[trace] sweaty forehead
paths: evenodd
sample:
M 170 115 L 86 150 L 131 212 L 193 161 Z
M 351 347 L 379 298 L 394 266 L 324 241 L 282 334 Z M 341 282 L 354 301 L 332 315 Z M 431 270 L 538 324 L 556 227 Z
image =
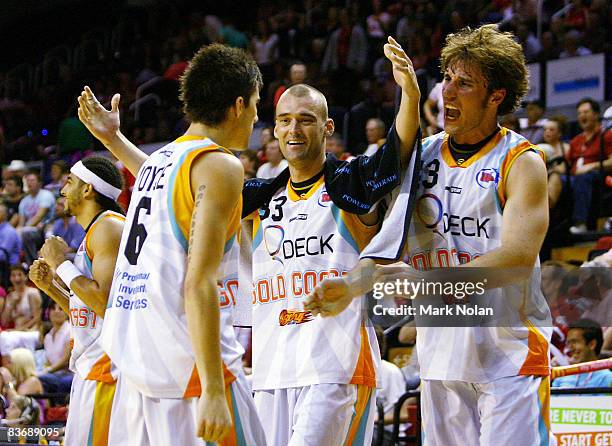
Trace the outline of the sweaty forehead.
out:
M 485 81 L 484 76 L 481 69 L 476 65 L 465 60 L 455 60 L 447 67 L 445 73 L 452 77 L 457 76 L 462 78 L 469 79 L 476 81 Z
M 327 118 L 327 109 L 325 103 L 325 99 L 316 94 L 312 93 L 298 96 L 288 93 L 282 95 L 276 107 L 276 116 L 287 115 L 312 115 L 323 120 Z

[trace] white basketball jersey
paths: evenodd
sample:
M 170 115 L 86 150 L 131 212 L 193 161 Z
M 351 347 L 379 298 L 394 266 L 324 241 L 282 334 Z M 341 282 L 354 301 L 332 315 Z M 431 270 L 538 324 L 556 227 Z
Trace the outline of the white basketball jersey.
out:
M 306 195 L 299 196 L 290 185 L 276 193 L 269 202 L 269 210 L 255 217 L 253 232 L 253 278 L 254 282 L 253 301 L 253 386 L 255 390 L 290 388 L 327 383 L 376 385 L 376 372 L 380 357 L 373 327 L 367 324 L 362 299 L 354 299 L 348 308 L 339 315 L 331 318 L 314 317 L 302 308 L 304 300 L 325 277 L 339 277 L 352 269 L 359 261 L 359 253 L 373 236 L 378 228 L 363 225 L 357 216 L 343 211 L 333 204 L 321 178 Z
M 79 375 L 82 379 L 106 382 L 112 382 L 117 378 L 116 370 L 100 345 L 99 340 L 104 320 L 90 308 L 72 291 L 69 299 L 72 349 L 70 360 L 70 369 Z M 92 265 L 93 255 L 89 247 L 89 239 L 99 222 L 108 218 L 114 218 L 122 222 L 126 219 L 123 215 L 110 211 L 105 211 L 98 216 L 89 228 L 75 255 L 74 263 L 77 268 L 85 277 L 92 279 Z
M 101 339 L 104 347 L 123 375 L 145 396 L 161 398 L 199 397 L 201 390 L 185 313 L 183 292 L 187 263 L 187 253 L 191 220 L 194 204 L 190 183 L 191 166 L 198 157 L 213 150 L 232 154 L 209 139 L 184 136 L 153 153 L 142 166 L 136 178 L 116 265 L 115 275 Z M 225 250 L 217 276 L 219 287 L 221 314 L 221 351 L 226 384 L 231 383 L 242 369 L 241 358 L 244 351 L 236 339 L 232 325 L 232 308 L 237 287 L 238 235 L 240 227 L 241 199 L 235 206 L 225 240 Z
M 501 232 L 507 176 L 514 162 L 523 152 L 537 149 L 521 136 L 503 127 L 500 132 L 476 154 L 459 165 L 450 153 L 447 135 L 443 132 L 423 140 L 422 169 L 414 212 L 411 221 L 408 240 L 408 263 L 420 270 L 462 264 L 501 246 Z M 528 286 L 535 305 L 532 310 L 520 308 L 523 327 L 418 327 L 417 343 L 421 377 L 426 379 L 486 382 L 502 377 L 520 375 L 549 375 L 548 344 L 551 335 L 548 306 L 540 290 L 539 270 L 536 270 Z M 497 289 L 489 292 L 500 292 L 497 301 L 503 302 L 505 290 Z

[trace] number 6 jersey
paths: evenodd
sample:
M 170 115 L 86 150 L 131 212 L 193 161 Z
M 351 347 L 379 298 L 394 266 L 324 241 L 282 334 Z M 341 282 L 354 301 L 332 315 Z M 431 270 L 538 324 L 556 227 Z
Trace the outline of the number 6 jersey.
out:
M 230 152 L 208 139 L 191 136 L 183 136 L 153 153 L 140 168 L 136 179 L 116 264 L 115 273 L 101 338 L 103 346 L 121 373 L 145 396 L 160 398 L 185 398 L 199 396 L 201 391 L 185 314 L 183 289 L 187 265 L 187 253 L 191 220 L 194 204 L 190 182 L 191 166 L 198 157 L 213 151 Z M 238 243 L 236 239 L 240 226 L 241 200 L 236 203 L 226 235 L 224 253 L 217 277 L 220 286 L 221 326 L 221 351 L 226 385 L 232 382 L 241 370 L 241 358 L 244 351 L 236 339 L 232 325 L 232 294 L 237 286 Z

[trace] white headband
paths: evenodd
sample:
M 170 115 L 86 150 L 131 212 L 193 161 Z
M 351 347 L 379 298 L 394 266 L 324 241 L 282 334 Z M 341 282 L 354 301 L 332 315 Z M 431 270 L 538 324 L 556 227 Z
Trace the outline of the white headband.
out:
M 81 161 L 79 161 L 70 168 L 70 172 L 86 183 L 91 184 L 96 191 L 105 196 L 114 200 L 117 200 L 122 191 L 122 190 L 113 186 L 99 177 L 85 166 Z

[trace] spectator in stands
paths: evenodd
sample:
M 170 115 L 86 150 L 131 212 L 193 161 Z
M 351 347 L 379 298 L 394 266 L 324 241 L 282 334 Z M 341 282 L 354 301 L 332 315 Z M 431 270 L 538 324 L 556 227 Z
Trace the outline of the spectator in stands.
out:
M 72 259 L 78 248 L 85 236 L 85 233 L 81 225 L 77 224 L 75 217 L 68 215 L 65 211 L 65 197 L 61 196 L 56 200 L 55 209 L 55 220 L 47 226 L 47 230 L 45 236 L 47 238 L 51 236 L 59 236 L 66 242 L 70 250 L 67 254 Z
M 28 194 L 21 200 L 19 207 L 19 222 L 17 228 L 23 243 L 27 263 L 30 264 L 38 257 L 38 251 L 42 245 L 43 241 L 43 227 L 52 219 L 54 207 L 55 199 L 52 193 L 46 190 L 41 189 L 42 185 L 40 175 L 34 171 L 26 175 L 26 180 L 29 190 Z
M 380 119 L 376 118 L 372 118 L 367 121 L 365 128 L 365 131 L 368 145 L 363 155 L 371 156 L 384 144 L 386 139 L 385 126 L 384 122 Z
M 245 179 L 250 179 L 255 177 L 258 168 L 258 164 L 259 160 L 258 157 L 257 152 L 250 150 L 245 150 L 240 153 L 240 160 L 243 166 L 245 173 Z
M 329 153 L 333 155 L 338 159 L 343 161 L 348 160 L 352 158 L 351 154 L 345 151 L 345 147 L 341 137 L 339 133 L 335 132 L 332 135 L 326 138 L 326 153 Z
M 39 375 L 39 378 L 44 388 L 47 393 L 65 392 L 69 393 L 73 375 L 68 368 L 71 353 L 70 332 L 70 324 L 67 316 L 58 304 L 53 302 L 50 308 L 49 318 L 52 324 L 51 330 L 45 335 L 43 344 L 45 353 L 45 367 Z
M 275 108 L 282 94 L 290 87 L 297 84 L 304 83 L 306 79 L 308 74 L 306 65 L 302 62 L 296 62 L 290 65 L 289 72 L 289 80 L 288 84 L 283 84 L 278 87 L 275 91 L 273 100 L 273 104 L 274 108 Z
M 526 23 L 522 22 L 517 25 L 516 30 L 516 34 L 518 42 L 522 45 L 525 56 L 527 62 L 531 62 L 535 61 L 542 48 L 539 41 L 535 36 L 529 29 Z
M 509 114 L 502 117 L 500 123 L 501 126 L 509 129 L 515 132 L 519 133 L 520 131 L 520 127 L 519 118 L 517 117 L 513 114 Z
M 354 22 L 347 9 L 343 8 L 339 11 L 340 27 L 331 33 L 322 63 L 321 71 L 329 74 L 335 89 L 338 105 L 347 106 L 351 101 L 352 94 L 356 89 L 358 76 L 362 74 L 366 66 L 368 51 L 366 34 L 361 25 Z
M 612 257 L 607 253 L 588 262 L 583 263 L 579 270 L 579 279 L 578 283 L 574 288 L 574 293 L 579 296 L 585 297 L 586 304 L 582 317 L 594 320 L 607 327 L 612 321 L 612 276 L 610 273 L 608 262 Z
M 241 31 L 235 28 L 233 19 L 231 17 L 227 17 L 224 21 L 224 25 L 221 29 L 220 34 L 221 40 L 229 46 L 246 50 L 249 46 L 249 41 L 246 35 Z
M 555 208 L 562 194 L 564 187 L 570 187 L 564 183 L 564 175 L 568 174 L 567 157 L 570 149 L 569 144 L 561 140 L 563 133 L 564 125 L 564 121 L 562 117 L 556 117 L 550 119 L 545 123 L 543 137 L 544 143 L 539 144 L 539 147 L 545 152 L 548 175 L 549 207 L 551 209 Z
M 18 176 L 11 176 L 4 180 L 3 184 L 4 186 L 4 193 L 3 200 L 8 212 L 7 219 L 13 227 L 17 227 L 19 222 L 19 205 L 23 197 L 23 185 L 22 178 Z
M 7 177 L 18 177 L 22 179 L 22 185 L 26 174 L 27 174 L 27 167 L 24 161 L 20 160 L 13 160 L 5 169 Z
M 570 358 L 570 363 L 576 364 L 598 360 L 603 343 L 603 333 L 600 324 L 595 321 L 588 319 L 580 319 L 570 325 L 566 340 L 566 344 Z M 555 379 L 552 383 L 552 387 L 576 388 L 595 387 L 612 387 L 612 372 L 608 370 L 597 371 L 566 376 Z
M 82 123 L 81 123 L 76 115 L 77 106 L 75 102 L 71 107 L 66 117 L 60 122 L 58 130 L 58 137 L 57 144 L 60 156 L 70 164 L 72 164 L 82 158 L 86 152 L 92 148 L 93 140 L 92 136 Z
M 433 134 L 440 132 L 444 129 L 444 106 L 442 94 L 442 82 L 437 82 L 431 91 L 427 99 L 423 105 L 423 112 L 428 124 L 431 128 L 430 133 Z
M 265 154 L 268 161 L 257 170 L 256 177 L 264 179 L 273 178 L 279 175 L 282 171 L 286 169 L 288 165 L 281 152 L 278 140 L 274 139 L 267 144 L 265 148 Z
M 42 315 L 41 311 L 42 299 L 38 289 L 28 286 L 26 269 L 19 265 L 13 265 L 10 269 L 10 281 L 12 288 L 7 297 L 1 318 L 2 326 L 6 328 L 9 327 L 21 331 L 30 331 L 39 330 Z M 6 350 L 0 349 L 0 353 L 5 354 Z M 4 335 L 7 332 L 2 332 L 0 336 Z
M 44 186 L 44 189 L 52 192 L 55 197 L 58 197 L 61 189 L 64 185 L 66 181 L 68 174 L 69 170 L 65 161 L 61 160 L 56 160 L 51 166 L 50 172 L 51 178 L 51 182 Z
M 551 31 L 546 31 L 542 33 L 540 38 L 541 48 L 536 60 L 539 62 L 543 62 L 556 59 L 559 57 L 559 47 L 556 41 L 555 34 Z
M 7 266 L 18 264 L 22 248 L 22 243 L 14 227 L 7 221 L 8 215 L 8 208 L 4 203 L 0 202 L 0 261 L 4 261 Z
M 559 53 L 559 58 L 580 57 L 585 56 L 593 54 L 589 49 L 581 45 L 581 35 L 579 31 L 575 30 L 571 30 L 566 33 L 564 40 L 563 45 L 564 50 Z
M 269 23 L 267 19 L 260 19 L 257 24 L 258 29 L 256 34 L 251 38 L 251 46 L 254 57 L 262 73 L 264 84 L 267 85 L 273 80 L 274 72 L 274 63 L 279 59 L 278 46 L 279 37 L 276 33 L 271 31 Z
M 17 395 L 10 401 L 10 403 L 6 410 L 6 417 L 0 421 L 3 426 L 30 426 L 39 424 L 40 414 L 40 407 L 37 402 L 32 397 Z M 38 439 L 35 443 L 39 443 Z
M 23 395 L 42 394 L 44 390 L 41 382 L 37 376 L 34 356 L 31 350 L 24 348 L 17 348 L 10 352 L 8 364 L 4 367 L 0 368 L 0 373 L 2 384 L 2 393 L 11 401 L 19 395 Z
M 527 117 L 519 119 L 520 127 L 520 133 L 533 144 L 538 144 L 543 141 L 544 127 L 547 120 L 543 118 L 545 111 L 545 107 L 543 102 L 539 100 L 533 100 L 527 102 L 525 106 L 526 108 Z
M 387 357 L 387 349 L 386 340 L 383 329 L 379 326 L 375 326 L 375 331 L 382 359 L 380 369 L 380 388 L 377 389 L 376 397 L 383 405 L 385 430 L 392 431 L 393 416 L 395 405 L 399 399 L 406 391 L 406 384 L 403 373 L 397 365 L 384 359 Z M 403 405 L 404 418 L 407 418 L 407 404 Z
M 573 218 L 574 224 L 569 231 L 574 234 L 584 233 L 587 229 L 586 225 L 592 201 L 593 186 L 599 175 L 600 162 L 602 162 L 605 172 L 612 172 L 612 132 L 608 131 L 604 135 L 600 120 L 600 108 L 599 103 L 590 98 L 585 98 L 577 103 L 577 113 L 578 123 L 583 131 L 571 140 L 568 161 L 572 175 L 572 185 L 574 197 L 574 203 Z M 602 155 L 602 137 L 605 141 Z

